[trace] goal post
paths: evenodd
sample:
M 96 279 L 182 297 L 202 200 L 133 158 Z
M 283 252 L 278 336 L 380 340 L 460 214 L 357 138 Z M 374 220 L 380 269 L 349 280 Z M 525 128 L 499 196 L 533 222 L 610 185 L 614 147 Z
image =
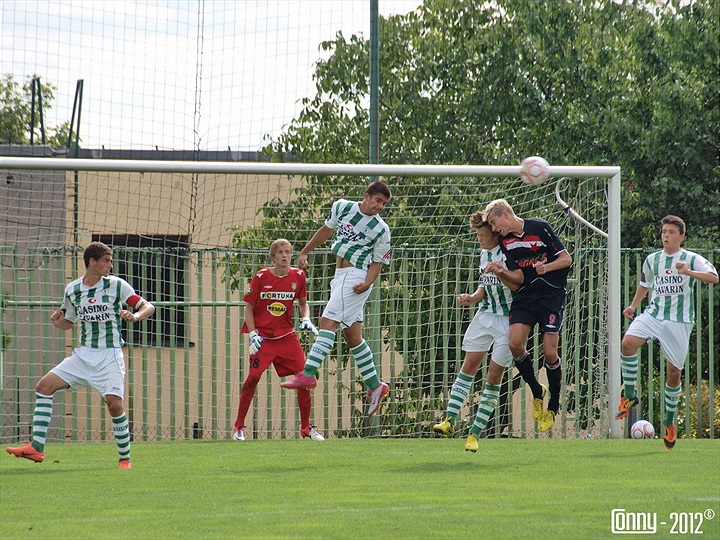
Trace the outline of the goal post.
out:
M 165 311 L 162 319 L 146 321 L 146 332 L 130 332 L 128 355 L 133 365 L 128 374 L 137 437 L 158 438 L 169 429 L 172 436 L 224 437 L 236 405 L 246 346 L 236 334 L 242 319 L 242 284 L 267 261 L 267 238 L 291 236 L 296 253 L 319 225 L 332 198 L 361 196 L 361 178 L 386 177 L 394 193 L 386 216 L 393 235 L 394 263 L 381 274 L 366 316 L 379 320 L 366 326 L 382 375 L 396 383 L 385 417 L 369 423 L 357 417 L 358 382 L 356 370 L 341 339 L 321 372 L 312 413 L 333 437 L 356 433 L 386 436 L 419 436 L 442 411 L 449 387 L 460 367 L 462 331 L 474 311 L 454 306 L 457 293 L 475 290 L 478 248 L 467 225 L 469 215 L 500 195 L 508 199 L 521 217 L 543 217 L 551 223 L 573 256 L 576 269 L 568 296 L 567 327 L 560 346 L 572 356 L 564 384 L 568 414 L 553 436 L 621 438 L 621 422 L 613 419 L 620 392 L 621 287 L 620 282 L 620 167 L 549 166 L 550 181 L 530 187 L 517 180 L 521 166 L 333 164 L 29 158 L 0 156 L 0 171 L 55 172 L 66 175 L 61 214 L 84 213 L 77 225 L 67 218 L 51 250 L 36 236 L 28 243 L 19 228 L 14 247 L 9 233 L 1 234 L 4 281 L 16 283 L 2 300 L 5 321 L 13 319 L 11 332 L 23 333 L 16 311 L 35 307 L 19 297 L 17 284 L 26 279 L 17 260 L 30 261 L 28 275 L 42 279 L 47 268 L 60 266 L 68 279 L 79 249 L 91 238 L 124 239 L 117 248 L 129 262 L 124 268 L 129 278 L 168 285 L 152 301 Z M 258 436 L 290 436 L 294 419 L 294 397 L 279 393 L 271 369 L 259 387 L 253 408 L 255 423 L 270 426 Z M 22 394 L 9 392 L 9 376 L 39 377 L 41 369 L 18 367 L 31 347 L 3 355 L 3 429 L 18 420 L 7 412 L 13 397 Z M 316 315 L 327 299 L 332 270 L 332 254 L 318 249 L 309 278 L 310 301 Z M 513 396 L 513 378 L 508 376 L 510 421 L 498 436 L 538 436 L 524 413 L 529 397 L 522 388 Z M 125 224 L 120 216 L 103 222 L 102 211 L 110 204 L 128 205 Z M 563 197 L 572 212 L 558 204 L 554 196 L 557 179 L 567 177 L 570 194 Z M 40 303 L 45 310 L 59 298 L 58 290 L 49 291 Z M 189 263 L 198 277 L 195 286 L 182 282 Z M 52 344 L 55 336 L 34 340 L 31 334 L 25 343 Z M 102 433 L 102 418 L 90 418 L 86 423 Z M 93 193 L 93 186 L 111 186 L 111 195 Z M 6 349 L 21 348 L 22 339 L 9 340 Z M 463 415 L 468 419 L 476 402 L 472 396 Z M 583 223 L 584 219 L 606 233 L 605 238 Z M 195 324 L 180 337 L 173 328 Z M 89 395 L 80 408 L 97 406 Z M 168 354 L 172 371 L 163 371 Z M 154 191 L 147 185 L 161 183 L 163 188 Z M 350 423 L 335 418 L 350 415 Z M 296 205 L 308 204 L 303 213 Z M 94 213 L 95 224 L 86 221 Z

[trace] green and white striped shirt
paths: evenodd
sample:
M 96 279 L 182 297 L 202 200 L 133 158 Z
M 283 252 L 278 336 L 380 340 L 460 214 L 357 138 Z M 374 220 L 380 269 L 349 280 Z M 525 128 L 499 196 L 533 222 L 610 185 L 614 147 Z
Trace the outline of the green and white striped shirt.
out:
M 500 247 L 501 246 L 497 246 L 491 250 L 482 250 L 480 261 L 480 280 L 479 285 L 485 289 L 485 296 L 479 305 L 478 312 L 486 312 L 509 317 L 513 294 L 511 290 L 502 283 L 494 273 L 486 273 L 485 268 L 489 262 L 501 262 L 505 267 L 505 256 Z
M 125 343 L 120 332 L 121 325 L 120 312 L 123 308 L 122 304 L 130 301 L 136 309 L 142 304 L 142 300 L 128 282 L 116 276 L 102 277 L 98 283 L 91 287 L 83 285 L 83 278 L 77 279 L 66 285 L 62 307 L 65 312 L 64 318 L 73 323 L 80 321 L 81 334 L 80 339 L 81 344 L 88 347 L 101 349 L 122 347 Z
M 692 270 L 717 274 L 716 270 L 708 260 L 696 253 L 682 249 L 670 256 L 663 250 L 651 254 L 644 260 L 640 285 L 651 290 L 650 303 L 644 311 L 656 319 L 694 324 L 695 316 L 695 279 L 690 276 L 679 273 L 674 265 L 678 262 L 685 262 L 688 268 Z
M 336 236 L 331 248 L 335 254 L 347 260 L 356 268 L 367 270 L 372 262 L 379 262 L 385 265 L 389 264 L 391 258 L 390 231 L 388 225 L 378 215 L 369 216 L 362 213 L 357 202 L 339 199 L 332 206 L 331 213 L 325 221 L 326 226 L 337 231 Z

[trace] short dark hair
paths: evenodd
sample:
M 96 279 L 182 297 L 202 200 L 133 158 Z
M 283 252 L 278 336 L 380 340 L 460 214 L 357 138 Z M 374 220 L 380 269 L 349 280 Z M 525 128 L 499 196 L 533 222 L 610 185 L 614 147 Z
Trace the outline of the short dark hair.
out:
M 389 188 L 383 181 L 378 180 L 371 183 L 366 189 L 365 193 L 372 196 L 373 195 L 380 194 L 384 196 L 388 199 L 392 198 L 391 197 L 391 192 Z
M 485 218 L 485 212 L 482 210 L 480 210 L 471 215 L 469 222 L 470 222 L 470 227 L 477 230 L 483 227 L 490 227 L 489 222 Z
M 88 245 L 84 251 L 83 258 L 84 258 L 85 268 L 89 267 L 90 259 L 100 260 L 103 255 L 112 255 L 112 249 L 105 244 L 99 241 L 97 242 L 93 242 Z
M 667 215 L 662 219 L 661 224 L 664 225 L 669 224 L 677 226 L 679 230 L 679 233 L 683 235 L 686 234 L 686 227 L 684 221 L 679 217 L 672 215 Z

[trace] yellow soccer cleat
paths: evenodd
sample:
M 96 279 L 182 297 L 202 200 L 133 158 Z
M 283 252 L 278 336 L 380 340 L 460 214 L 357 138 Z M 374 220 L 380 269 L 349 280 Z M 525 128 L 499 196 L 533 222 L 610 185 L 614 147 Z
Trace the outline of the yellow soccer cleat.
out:
M 543 413 L 541 418 L 539 422 L 538 428 L 540 432 L 546 432 L 551 429 L 555 422 L 555 412 L 546 409 Z
M 446 417 L 443 421 L 433 426 L 434 431 L 438 434 L 442 435 L 450 439 L 454 434 L 454 427 L 449 418 L 450 417 Z
M 465 449 L 466 451 L 475 452 L 477 451 L 479 447 L 477 439 L 477 437 L 474 433 L 470 433 L 465 444 Z
M 542 392 L 541 397 L 533 399 L 532 411 L 532 415 L 535 420 L 538 421 L 540 420 L 543 414 L 544 410 L 544 398 L 547 393 L 547 389 L 545 385 L 541 384 Z

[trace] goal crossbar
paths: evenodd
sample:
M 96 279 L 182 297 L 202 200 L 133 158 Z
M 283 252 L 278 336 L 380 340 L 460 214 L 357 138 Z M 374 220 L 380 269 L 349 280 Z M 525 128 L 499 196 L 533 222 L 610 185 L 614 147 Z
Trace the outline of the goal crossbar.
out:
M 268 174 L 370 176 L 436 176 L 457 177 L 481 176 L 518 177 L 521 169 L 520 165 L 513 166 L 459 165 L 397 165 L 375 164 L 328 164 L 286 163 L 194 161 L 118 160 L 100 159 L 0 157 L 0 169 L 38 170 L 101 171 L 232 174 Z M 600 177 L 609 178 L 620 174 L 620 166 L 549 166 L 548 171 L 550 177 L 568 176 L 577 178 Z

